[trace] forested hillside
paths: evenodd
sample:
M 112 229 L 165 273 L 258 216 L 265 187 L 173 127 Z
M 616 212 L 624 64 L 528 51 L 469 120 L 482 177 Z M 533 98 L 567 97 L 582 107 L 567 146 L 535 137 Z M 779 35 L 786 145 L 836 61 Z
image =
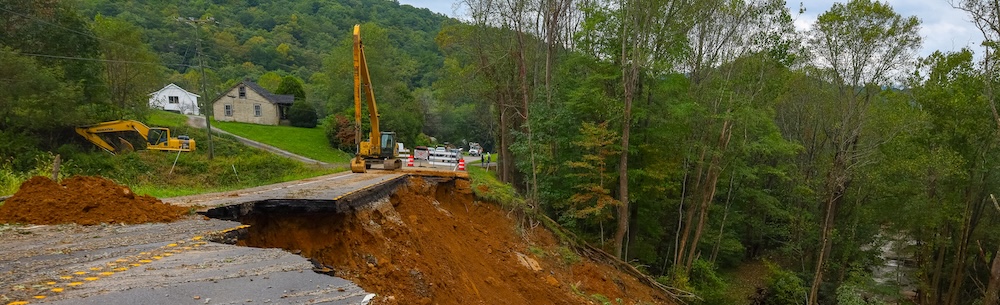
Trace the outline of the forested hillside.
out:
M 479 142 L 499 156 L 499 177 L 519 189 L 529 206 L 576 232 L 579 237 L 618 256 L 672 286 L 697 293 L 699 304 L 758 304 L 997 304 L 1000 282 L 1000 206 L 991 197 L 1000 191 L 1000 124 L 995 93 L 1000 73 L 996 64 L 997 4 L 979 1 L 954 1 L 955 6 L 983 28 L 986 54 L 941 51 L 920 59 L 919 18 L 901 15 L 886 3 L 868 0 L 840 2 L 822 13 L 811 31 L 797 32 L 783 0 L 535 1 L 462 1 L 469 14 L 461 21 L 390 1 L 192 1 L 140 3 L 133 1 L 0 1 L 0 44 L 0 154 L 17 166 L 27 156 L 59 148 L 67 138 L 67 127 L 90 121 L 144 116 L 145 94 L 171 81 L 210 98 L 246 77 L 274 90 L 285 75 L 303 80 L 307 98 L 333 136 L 352 114 L 350 27 L 360 22 L 384 125 L 408 143 L 428 144 L 428 136 L 454 143 Z M 199 39 L 208 88 L 201 89 Z

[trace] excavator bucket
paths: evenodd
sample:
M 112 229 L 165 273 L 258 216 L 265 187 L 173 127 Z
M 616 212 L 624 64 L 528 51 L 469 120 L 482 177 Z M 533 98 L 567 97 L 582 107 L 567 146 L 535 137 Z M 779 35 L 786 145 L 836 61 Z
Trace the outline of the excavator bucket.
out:
M 354 173 L 365 173 L 366 171 L 366 162 L 364 158 L 358 157 L 356 157 L 351 159 L 351 171 Z

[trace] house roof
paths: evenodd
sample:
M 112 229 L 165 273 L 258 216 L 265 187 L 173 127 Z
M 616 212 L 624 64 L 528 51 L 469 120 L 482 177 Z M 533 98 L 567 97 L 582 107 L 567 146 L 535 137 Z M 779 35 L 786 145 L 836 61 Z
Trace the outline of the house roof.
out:
M 173 83 L 171 83 L 156 91 L 148 94 L 149 95 L 154 95 L 159 93 L 169 88 L 174 88 L 182 91 L 190 95 L 192 95 L 196 97 L 200 97 L 200 95 L 192 93 L 178 86 Z
M 235 88 L 242 84 L 259 94 L 268 101 L 274 104 L 287 105 L 293 104 L 294 100 L 294 95 L 282 95 L 274 94 L 262 87 L 258 84 L 248 79 L 245 79 L 235 84 L 214 100 L 217 101 Z

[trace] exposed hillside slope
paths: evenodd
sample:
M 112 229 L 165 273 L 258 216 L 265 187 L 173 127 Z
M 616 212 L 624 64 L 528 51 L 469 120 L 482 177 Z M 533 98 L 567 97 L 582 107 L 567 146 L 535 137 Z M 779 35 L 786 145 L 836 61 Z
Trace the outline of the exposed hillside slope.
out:
M 551 233 L 540 226 L 528 228 L 519 227 L 507 212 L 492 204 L 474 201 L 469 183 L 463 179 L 440 184 L 412 177 L 406 186 L 402 187 L 387 200 L 373 203 L 370 208 L 348 214 L 260 214 L 244 222 L 251 224 L 248 236 L 241 244 L 262 247 L 280 247 L 311 258 L 330 272 L 356 282 L 366 290 L 379 294 L 378 304 L 599 304 L 607 300 L 617 304 L 672 304 L 663 293 L 612 267 L 579 256 L 556 242 Z

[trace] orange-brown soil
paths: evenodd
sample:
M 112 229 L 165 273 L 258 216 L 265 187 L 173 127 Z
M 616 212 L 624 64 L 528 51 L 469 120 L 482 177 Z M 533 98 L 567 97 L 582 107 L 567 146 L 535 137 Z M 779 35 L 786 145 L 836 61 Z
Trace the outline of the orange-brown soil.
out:
M 83 225 L 93 225 L 103 223 L 124 223 L 171 222 L 179 219 L 187 212 L 187 208 L 165 204 L 153 197 L 145 195 L 136 195 L 127 187 L 101 177 L 87 176 L 75 176 L 57 183 L 46 177 L 36 176 L 23 183 L 17 192 L 0 206 L 0 223 L 60 224 L 65 223 L 75 223 Z
M 495 205 L 474 201 L 468 180 L 460 180 L 439 184 L 412 177 L 406 186 L 402 187 L 386 201 L 376 202 L 362 210 L 346 214 L 306 215 L 260 215 L 247 221 L 250 225 L 248 237 L 239 244 L 260 247 L 279 247 L 296 252 L 334 270 L 337 275 L 353 281 L 366 290 L 378 294 L 375 304 L 599 304 L 597 294 L 604 296 L 614 304 L 672 304 L 663 293 L 610 266 L 577 256 L 559 244 L 550 232 L 540 226 L 526 228 L 518 225 L 509 212 Z

